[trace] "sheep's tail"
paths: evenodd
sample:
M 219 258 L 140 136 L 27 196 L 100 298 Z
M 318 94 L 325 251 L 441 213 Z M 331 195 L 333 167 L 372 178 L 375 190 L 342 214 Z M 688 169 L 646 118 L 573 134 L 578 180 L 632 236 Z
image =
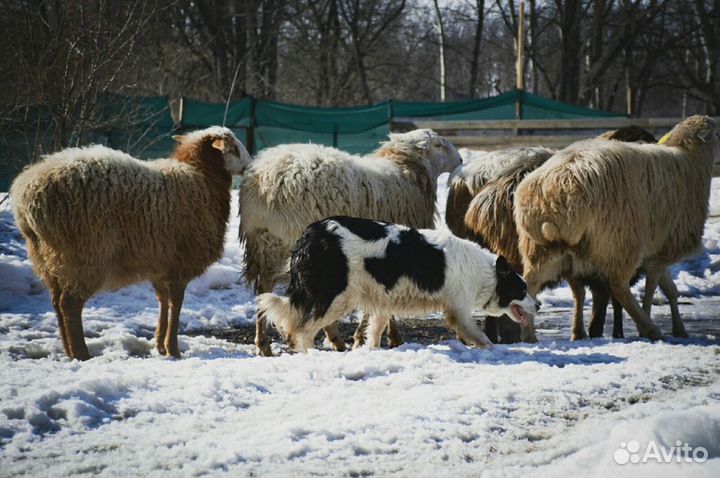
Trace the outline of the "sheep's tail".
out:
M 557 225 L 549 221 L 547 221 L 542 223 L 540 231 L 545 241 L 549 242 L 553 242 L 561 239 L 560 231 Z
M 286 336 L 292 336 L 301 325 L 303 314 L 301 310 L 291 305 L 288 297 L 282 297 L 272 293 L 264 293 L 257 296 L 258 308 L 258 316 L 263 316 Z

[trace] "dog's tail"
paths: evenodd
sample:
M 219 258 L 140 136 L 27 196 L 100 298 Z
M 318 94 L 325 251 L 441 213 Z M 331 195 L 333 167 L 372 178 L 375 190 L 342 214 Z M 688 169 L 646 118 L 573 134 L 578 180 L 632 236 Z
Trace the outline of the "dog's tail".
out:
M 301 310 L 291 305 L 288 297 L 282 297 L 272 293 L 264 293 L 257 296 L 258 308 L 258 316 L 263 316 L 283 333 L 287 337 L 292 337 L 301 325 L 303 314 Z

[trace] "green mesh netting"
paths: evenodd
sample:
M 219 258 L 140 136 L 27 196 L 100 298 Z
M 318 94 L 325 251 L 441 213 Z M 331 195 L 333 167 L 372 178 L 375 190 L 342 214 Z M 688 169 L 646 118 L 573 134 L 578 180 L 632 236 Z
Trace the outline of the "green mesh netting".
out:
M 173 122 L 167 97 L 133 97 L 111 94 L 102 95 L 97 102 L 93 129 L 85 132 L 81 138 L 69 138 L 72 144 L 102 143 L 141 158 L 166 157 L 171 154 L 174 145 L 171 134 L 225 124 L 253 153 L 265 148 L 281 144 L 310 142 L 332 146 L 354 153 L 363 154 L 371 152 L 388 136 L 391 120 L 421 118 L 439 120 L 506 120 L 515 118 L 515 105 L 519 100 L 522 104 L 522 119 L 557 119 L 623 117 L 622 114 L 588 109 L 567 104 L 520 91 L 512 91 L 491 98 L 441 103 L 425 103 L 388 101 L 365 107 L 343 108 L 306 107 L 260 100 L 249 97 L 226 105 L 209 103 L 183 98 L 178 125 Z M 7 126 L 0 128 L 0 190 L 7 190 L 12 179 L 32 155 L 33 145 L 40 145 L 39 150 L 47 152 L 50 148 L 52 132 L 56 130 L 47 106 L 27 108 Z
M 549 99 L 526 92 L 516 90 L 498 95 L 490 98 L 466 101 L 458 101 L 442 103 L 422 103 L 391 101 L 393 117 L 431 117 L 437 120 L 502 120 L 515 119 L 515 106 L 519 100 L 522 104 L 522 119 L 573 119 L 607 117 L 624 117 L 622 113 L 609 112 L 580 107 Z
M 226 107 L 225 103 L 208 103 L 185 98 L 182 99 L 182 115 L 180 123 L 183 128 L 190 129 L 199 129 L 214 125 L 224 125 L 230 127 L 245 127 L 249 126 L 252 115 L 252 111 L 254 99 L 249 96 L 241 100 L 232 102 L 227 106 L 227 116 L 225 115 Z

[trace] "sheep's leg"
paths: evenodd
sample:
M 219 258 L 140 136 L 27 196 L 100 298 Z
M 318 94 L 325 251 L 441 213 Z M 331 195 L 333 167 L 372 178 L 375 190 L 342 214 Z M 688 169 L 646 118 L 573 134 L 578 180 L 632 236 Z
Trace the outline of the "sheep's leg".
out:
M 353 347 L 354 350 L 359 348 L 363 346 L 365 342 L 365 335 L 368 324 L 370 319 L 370 314 L 364 313 L 358 324 L 353 337 L 354 340 Z
M 652 303 L 654 296 L 656 290 L 660 279 L 661 272 L 652 271 L 652 272 L 648 270 L 646 273 L 646 278 L 645 287 L 642 306 L 645 313 L 651 318 L 651 313 Z
M 679 293 L 670 274 L 669 270 L 665 269 L 660 278 L 659 284 L 661 289 L 668 300 L 670 305 L 672 318 L 672 333 L 674 337 L 688 338 L 689 336 L 685 328 L 679 313 L 678 300 Z
M 536 297 L 540 290 L 541 285 L 549 279 L 541 271 L 541 267 L 535 264 L 532 268 L 528 268 L 525 272 L 524 278 L 527 283 L 527 293 L 533 297 Z M 521 324 L 521 329 L 520 338 L 522 342 L 529 343 L 537 343 L 538 341 L 535 333 L 534 322 L 534 317 L 528 317 L 528 322 L 527 326 Z
M 65 322 L 60 305 L 60 299 L 63 292 L 56 282 L 52 282 L 48 287 L 50 291 L 52 306 L 56 313 L 61 338 L 64 349 L 67 356 L 71 358 L 71 352 L 69 346 Z
M 159 305 L 159 315 L 155 333 L 156 347 L 157 351 L 163 356 L 167 354 L 167 350 L 165 346 L 165 340 L 168 324 L 169 290 L 166 285 L 158 283 L 153 283 L 153 285 Z
M 167 356 L 171 356 L 175 358 L 180 358 L 180 353 L 178 343 L 179 320 L 181 307 L 183 303 L 186 283 L 177 284 L 169 284 L 169 317 L 168 324 L 164 341 Z
M 528 317 L 528 327 L 521 325 L 521 341 L 527 343 L 537 343 L 538 341 L 535 333 L 534 322 L 534 317 Z
M 590 338 L 599 338 L 603 336 L 604 329 L 606 318 L 607 308 L 610 298 L 610 292 L 606 282 L 603 285 L 595 284 L 591 287 L 591 291 L 593 299 L 592 315 L 589 327 L 589 334 Z
M 567 281 L 573 294 L 574 300 L 574 310 L 572 331 L 571 340 L 577 340 L 586 339 L 587 335 L 584 328 L 583 310 L 585 297 L 585 287 L 578 281 L 572 278 L 568 278 Z
M 622 306 L 619 301 L 612 297 L 613 311 L 613 338 L 624 338 L 623 321 L 623 311 Z
M 496 344 L 499 342 L 498 337 L 498 321 L 501 319 L 498 317 L 487 316 L 485 320 L 483 326 L 484 332 L 488 338 L 491 342 Z
M 323 329 L 328 340 L 332 345 L 332 349 L 338 352 L 342 352 L 346 351 L 346 347 L 340 333 L 338 324 L 337 322 L 328 326 Z
M 652 340 L 659 340 L 662 336 L 660 329 L 652 321 L 644 311 L 638 304 L 633 296 L 628 284 L 628 279 L 622 280 L 611 280 L 610 284 L 612 296 L 619 301 L 622 306 L 629 314 L 634 321 L 641 337 L 648 338 Z
M 396 320 L 394 316 L 391 316 L 387 324 L 387 330 L 388 348 L 395 348 L 401 346 L 404 342 L 397 326 Z
M 381 345 L 382 331 L 388 326 L 388 322 L 392 319 L 390 315 L 380 315 L 376 314 L 372 316 L 366 329 L 366 344 L 368 348 L 379 348 Z
M 265 316 L 258 315 L 256 322 L 256 333 L 254 342 L 256 346 L 259 356 L 272 357 L 271 343 L 267 335 L 267 320 Z M 261 279 L 259 287 L 257 288 L 256 295 L 263 293 L 272 292 L 273 287 L 271 282 L 266 280 Z
M 86 360 L 90 358 L 88 350 L 85 342 L 82 324 L 82 310 L 86 299 L 74 295 L 65 290 L 60 296 L 59 301 L 65 332 L 66 339 L 68 343 L 69 355 L 71 359 Z
M 471 344 L 479 348 L 492 347 L 492 343 L 473 319 L 470 311 L 456 310 L 447 310 L 445 316 L 447 322 L 451 329 L 455 331 L 460 339 L 466 343 Z
M 507 315 L 503 315 L 497 319 L 499 338 L 499 343 L 508 344 L 516 343 L 521 341 L 521 326 Z

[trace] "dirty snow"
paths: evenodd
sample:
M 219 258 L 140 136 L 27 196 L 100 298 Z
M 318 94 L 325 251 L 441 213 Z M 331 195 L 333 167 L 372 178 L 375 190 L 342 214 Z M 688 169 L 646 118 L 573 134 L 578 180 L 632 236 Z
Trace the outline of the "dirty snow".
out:
M 252 345 L 187 334 L 231 327 L 254 321 L 253 295 L 241 281 L 242 251 L 237 242 L 237 213 L 234 209 L 223 258 L 189 286 L 181 320 L 181 361 L 160 358 L 152 348 L 157 304 L 148 283 L 93 297 L 84 311 L 84 329 L 93 360 L 83 363 L 66 360 L 57 334 L 56 321 L 44 287 L 35 277 L 6 201 L 0 205 L 0 476 L 157 476 L 171 473 L 181 476 L 389 476 L 518 476 L 523 475 L 634 476 L 720 476 L 720 338 L 701 324 L 720 322 L 720 221 L 711 217 L 706 226 L 702 254 L 672 269 L 682 295 L 681 310 L 694 338 L 653 343 L 630 338 L 572 342 L 568 341 L 572 300 L 567 286 L 542 293 L 544 308 L 537 321 L 540 344 L 497 346 L 491 350 L 474 350 L 452 340 L 428 346 L 410 343 L 393 350 L 335 353 L 322 350 L 303 355 L 284 354 L 273 358 L 256 358 Z M 622 444 L 631 440 L 671 447 L 678 441 L 708 450 L 706 463 L 648 463 L 617 465 L 612 459 Z M 720 181 L 714 180 L 710 215 L 720 215 Z M 439 203 L 444 207 L 446 191 L 441 177 Z M 626 319 L 626 337 L 636 335 L 632 322 Z M 666 304 L 654 308 L 659 317 L 669 315 Z

